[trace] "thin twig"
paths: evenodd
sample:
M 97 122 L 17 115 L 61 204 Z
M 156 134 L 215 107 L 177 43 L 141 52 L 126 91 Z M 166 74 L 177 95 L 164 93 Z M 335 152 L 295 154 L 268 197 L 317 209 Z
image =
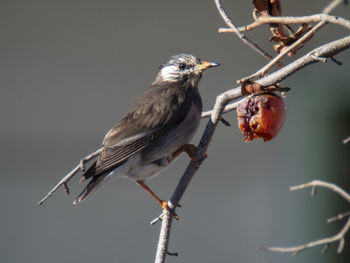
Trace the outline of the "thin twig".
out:
M 191 180 L 203 161 L 202 159 L 198 162 L 191 161 L 180 180 L 168 204 L 168 209 L 163 214 L 162 223 L 155 260 L 156 263 L 161 263 L 165 262 L 166 254 L 168 247 L 173 216 L 177 204 L 178 204 Z M 328 57 L 333 56 L 350 47 L 350 36 L 332 42 L 315 49 L 287 66 L 262 79 L 257 81 L 259 84 L 267 86 L 275 84 L 279 82 L 306 66 L 318 62 L 312 58 L 311 53 L 317 56 Z M 241 97 L 241 87 L 238 87 L 223 93 L 217 96 L 215 104 L 196 152 L 196 156 L 199 158 L 205 154 L 221 117 L 227 104 L 233 100 Z
M 268 251 L 278 252 L 285 253 L 296 253 L 300 252 L 305 249 L 317 246 L 324 245 L 335 242 L 339 242 L 337 253 L 341 253 L 344 247 L 344 237 L 349 230 L 350 228 L 350 217 L 340 232 L 335 235 L 334 236 L 310 242 L 307 243 L 302 245 L 291 247 L 261 247 L 261 249 Z
M 330 57 L 333 62 L 339 66 L 341 66 L 343 63 L 340 61 L 336 59 L 332 56 Z
M 266 24 L 277 23 L 288 24 L 311 23 L 317 23 L 322 21 L 334 24 L 350 29 L 350 21 L 344 18 L 321 13 L 322 14 L 316 14 L 314 15 L 297 17 L 287 16 L 280 17 L 276 16 L 265 17 L 261 16 L 256 21 L 249 25 L 237 28 L 239 32 L 253 29 L 259 26 Z M 218 33 L 231 33 L 235 31 L 231 28 L 220 28 Z
M 222 116 L 220 120 L 226 127 L 230 127 L 231 126 L 230 121 L 229 123 L 226 119 L 225 120 Z
M 340 195 L 342 197 L 348 202 L 350 203 L 350 194 L 349 194 L 338 186 L 334 184 L 318 180 L 313 180 L 311 182 L 295 186 L 290 187 L 290 191 L 293 191 L 302 189 L 310 187 L 321 187 L 329 189 Z
M 325 254 L 328 250 L 329 246 L 329 244 L 325 244 L 321 251 L 321 254 Z
M 244 100 L 244 98 L 238 101 L 227 105 L 224 110 L 223 113 L 225 113 L 235 110 Z M 210 117 L 213 111 L 214 110 L 211 110 L 203 112 L 201 117 L 204 118 Z
M 330 223 L 335 221 L 340 220 L 342 219 L 350 216 L 350 211 L 347 212 L 343 213 L 342 213 L 334 217 L 327 219 L 327 223 Z
M 334 0 L 328 4 L 329 5 L 324 8 L 322 13 L 327 14 L 328 14 L 334 10 L 337 6 L 344 2 L 344 0 Z
M 151 225 L 153 225 L 157 223 L 157 222 L 162 220 L 163 215 L 163 211 L 159 216 L 150 222 Z
M 350 136 L 348 137 L 347 138 L 343 140 L 343 144 L 348 144 L 346 143 L 350 142 Z
M 312 57 L 316 60 L 321 61 L 319 62 L 326 63 L 327 62 L 327 58 L 320 57 L 318 56 L 312 55 Z
M 94 158 L 101 153 L 102 149 L 103 148 L 101 148 L 96 151 L 90 154 L 83 158 L 75 168 L 69 173 L 59 181 L 60 182 L 56 185 L 38 202 L 36 203 L 39 205 L 43 204 L 60 186 L 63 186 L 64 190 L 68 193 L 69 193 L 69 190 L 67 184 L 70 179 L 80 170 L 84 170 L 84 164 L 88 161 Z
M 231 18 L 229 18 L 229 17 L 225 11 L 222 4 L 220 0 L 215 0 L 216 5 L 219 12 L 221 16 L 225 22 L 230 28 L 232 30 L 231 32 L 235 33 L 241 40 L 259 54 L 266 58 L 269 62 L 272 58 L 272 56 L 270 55 L 256 44 L 250 40 L 241 32 L 238 29 L 232 22 Z M 281 66 L 282 66 L 282 64 L 278 65 Z
M 279 61 L 290 52 L 295 49 L 302 44 L 310 39 L 315 32 L 316 32 L 328 22 L 324 21 L 321 21 L 308 32 L 291 45 L 289 46 L 282 52 L 261 69 L 255 73 L 248 77 L 244 78 L 239 81 L 239 83 L 243 83 L 245 81 L 255 78 L 260 78 L 268 72 L 273 66 L 273 65 Z M 333 0 L 323 11 L 324 14 L 328 14 L 330 12 L 338 5 L 343 1 L 337 0 Z M 324 63 L 325 62 L 325 58 L 322 58 Z
M 255 73 L 250 76 L 244 78 L 239 81 L 239 83 L 242 83 L 248 80 L 255 78 L 259 78 L 265 75 L 273 66 L 275 64 L 286 55 L 291 51 L 295 49 L 300 45 L 307 41 L 314 33 L 326 24 L 326 22 L 322 21 L 321 21 L 314 27 L 308 32 L 291 45 L 289 46 L 278 55 L 265 66 Z
M 178 253 L 176 252 L 169 252 L 168 250 L 167 255 L 172 256 L 173 256 L 177 257 L 178 255 Z
M 307 248 L 323 245 L 327 245 L 334 242 L 339 242 L 337 250 L 337 253 L 341 253 L 343 251 L 345 243 L 345 236 L 350 229 L 350 216 L 347 221 L 343 227 L 338 233 L 333 236 L 317 240 L 303 244 L 298 246 L 288 247 L 262 247 L 263 250 L 278 252 L 285 253 L 292 253 L 296 254 Z M 310 187 L 312 188 L 317 187 L 323 187 L 331 190 L 337 193 L 343 198 L 350 203 L 350 195 L 338 186 L 334 184 L 318 180 L 315 180 L 308 183 L 290 187 L 290 191 L 298 190 Z

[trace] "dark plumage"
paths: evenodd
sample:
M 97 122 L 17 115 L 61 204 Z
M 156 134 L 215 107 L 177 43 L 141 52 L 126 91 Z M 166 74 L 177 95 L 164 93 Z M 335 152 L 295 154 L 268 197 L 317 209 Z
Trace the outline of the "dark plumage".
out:
M 189 142 L 198 127 L 202 109 L 202 102 L 197 88 L 203 70 L 209 67 L 218 66 L 214 63 L 203 62 L 191 55 L 182 54 L 171 57 L 169 61 L 161 66 L 154 82 L 135 102 L 123 118 L 106 135 L 103 142 L 103 150 L 89 169 L 82 175 L 82 181 L 92 178 L 74 203 L 80 203 L 90 193 L 103 183 L 117 177 L 124 176 L 143 183 L 143 181 L 155 175 L 168 166 L 176 151 Z

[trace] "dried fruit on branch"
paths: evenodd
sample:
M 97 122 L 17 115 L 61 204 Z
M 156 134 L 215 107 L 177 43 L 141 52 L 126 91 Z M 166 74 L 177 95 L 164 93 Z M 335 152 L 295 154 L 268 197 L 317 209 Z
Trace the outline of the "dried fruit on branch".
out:
M 261 16 L 265 17 L 276 16 L 281 16 L 282 14 L 281 4 L 279 0 L 256 0 L 252 2 L 254 3 L 255 9 L 253 15 L 254 19 L 256 20 Z M 283 29 L 283 24 L 273 23 L 269 25 L 273 36 L 287 37 Z
M 279 132 L 283 126 L 285 119 L 286 115 L 286 111 L 284 102 L 282 98 L 276 94 L 272 93 L 266 93 L 264 94 L 260 94 L 254 95 L 245 99 L 237 109 L 238 124 L 239 128 L 244 135 L 245 141 L 249 141 L 258 138 L 263 138 L 265 142 L 273 139 Z
M 276 23 L 270 24 L 270 29 L 273 36 L 270 39 L 270 41 L 277 42 L 278 44 L 274 46 L 274 50 L 279 53 L 283 52 L 287 47 L 291 45 L 300 38 L 304 35 L 310 30 L 311 30 L 312 26 L 305 23 L 301 25 L 295 33 L 292 28 L 288 25 Z M 279 0 L 257 0 L 253 1 L 255 8 L 253 15 L 256 21 L 260 16 L 264 17 L 277 16 L 281 16 L 282 14 L 281 4 Z M 295 56 L 297 49 L 303 48 L 302 44 L 295 49 L 289 52 L 287 56 Z M 287 28 L 288 34 L 285 33 L 283 27 Z M 305 42 L 306 42 L 313 37 L 311 35 Z
M 283 52 L 287 47 L 291 45 L 304 35 L 313 28 L 311 27 L 313 26 L 306 24 L 308 23 L 303 23 L 298 29 L 296 33 L 290 33 L 290 36 L 275 35 L 269 39 L 271 41 L 280 43 L 278 45 L 274 45 L 274 50 L 279 53 Z M 293 50 L 288 53 L 288 56 L 293 56 L 296 54 L 296 50 L 302 48 L 303 46 L 304 45 L 300 45 L 295 49 Z M 311 36 L 307 38 L 304 42 L 306 42 L 312 38 L 312 34 Z

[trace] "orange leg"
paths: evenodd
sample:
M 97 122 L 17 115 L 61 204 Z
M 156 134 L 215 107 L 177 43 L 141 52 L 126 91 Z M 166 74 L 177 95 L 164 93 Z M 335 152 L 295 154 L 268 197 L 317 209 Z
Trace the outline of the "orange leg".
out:
M 157 201 L 164 210 L 167 209 L 167 202 L 163 200 L 161 200 L 147 185 L 143 182 L 145 181 L 139 180 L 141 181 L 137 181 L 137 184 L 149 193 L 153 198 L 157 200 Z
M 166 210 L 168 207 L 167 202 L 161 199 L 143 182 L 145 181 L 140 180 L 141 181 L 137 181 L 137 184 L 149 193 L 153 198 L 157 200 L 158 204 L 159 203 L 163 210 Z M 179 218 L 177 214 L 175 212 L 174 214 L 174 218 L 178 220 Z
M 182 153 L 184 152 L 187 153 L 187 154 L 193 162 L 196 162 L 202 159 L 195 156 L 196 149 L 197 149 L 195 145 L 191 144 L 186 144 L 182 146 L 177 150 L 177 151 L 173 153 L 172 157 L 169 162 L 171 162 L 175 159 Z M 205 154 L 204 158 L 206 158 L 208 156 Z

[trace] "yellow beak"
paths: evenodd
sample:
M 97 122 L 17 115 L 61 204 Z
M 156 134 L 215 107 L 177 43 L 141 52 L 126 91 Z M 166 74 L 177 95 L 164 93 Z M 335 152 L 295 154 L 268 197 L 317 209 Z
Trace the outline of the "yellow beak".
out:
M 219 64 L 214 62 L 202 61 L 200 65 L 198 65 L 198 69 L 202 71 L 208 68 L 215 67 L 219 66 Z

